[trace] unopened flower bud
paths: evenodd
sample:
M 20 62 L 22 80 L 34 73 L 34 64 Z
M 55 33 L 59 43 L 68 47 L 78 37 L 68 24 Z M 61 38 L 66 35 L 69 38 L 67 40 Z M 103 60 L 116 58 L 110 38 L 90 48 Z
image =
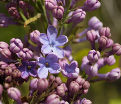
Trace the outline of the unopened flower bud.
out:
M 0 52 L 3 56 L 3 57 L 7 58 L 11 58 L 11 53 L 9 49 L 5 48 L 6 49 L 2 49 Z
M 49 83 L 47 79 L 39 79 L 37 83 L 37 87 L 40 93 L 41 93 L 47 89 L 49 85 Z
M 100 57 L 100 52 L 99 51 L 91 50 L 88 54 L 87 59 L 88 57 L 88 60 L 92 63 L 97 62 Z
M 103 24 L 102 23 L 98 18 L 94 16 L 94 17 L 91 18 L 88 23 L 89 27 L 90 27 L 95 30 L 100 30 L 98 29 L 102 28 Z
M 115 43 L 114 45 L 113 43 L 112 49 L 113 53 L 117 55 L 121 55 L 121 45 L 117 43 Z
M 111 66 L 111 65 L 115 64 L 116 61 L 114 56 L 112 55 L 110 56 L 105 58 L 105 63 Z
M 61 100 L 59 104 L 69 104 L 67 101 Z
M 22 50 L 18 53 L 17 54 L 18 57 L 24 60 L 28 60 L 32 58 L 33 58 L 33 52 L 27 48 L 23 48 L 23 50 Z
M 63 83 L 62 82 L 62 81 L 60 77 L 56 77 L 55 80 L 55 86 L 57 86 Z
M 0 67 L 1 69 L 5 69 L 8 65 L 6 62 L 2 61 L 0 61 Z
M 7 67 L 5 70 L 5 73 L 7 76 L 12 74 L 12 70 L 13 71 L 11 67 Z
M 4 88 L 7 89 L 11 87 L 12 86 L 8 83 L 4 83 Z
M 40 43 L 39 39 L 40 33 L 38 30 L 34 30 L 34 31 L 30 33 L 30 38 L 32 42 L 36 43 Z
M 93 103 L 89 100 L 85 98 L 83 98 L 79 104 L 91 104 Z M 78 103 L 77 102 L 77 104 L 78 104 Z
M 62 97 L 64 96 L 66 91 L 67 91 L 67 88 L 65 84 L 63 82 L 61 85 L 57 87 L 57 94 Z
M 77 93 L 79 90 L 79 85 L 76 81 L 72 81 L 70 84 L 69 89 L 70 93 L 73 94 Z
M 91 11 L 96 9 L 100 7 L 101 5 L 101 3 L 97 0 L 86 0 L 84 4 L 83 10 L 84 9 L 86 11 Z
M 112 70 L 111 70 L 108 75 L 107 78 L 108 80 L 113 81 L 119 79 L 121 75 L 121 71 L 120 68 L 116 68 Z
M 19 39 L 12 38 L 10 41 L 10 49 L 13 53 L 17 53 L 21 51 L 22 48 L 23 50 L 23 44 L 21 40 Z
M 45 0 L 45 7 L 49 10 L 53 10 L 57 4 L 55 0 Z
M 55 80 L 55 76 L 51 75 L 49 77 L 49 84 L 52 84 Z
M 100 29 L 99 32 L 100 36 L 105 36 L 109 38 L 111 36 L 110 29 L 109 27 L 104 27 Z
M 64 8 L 61 6 L 57 6 L 57 7 L 53 9 L 53 16 L 57 19 L 62 19 L 64 12 Z
M 0 99 L 1 99 L 3 91 L 3 87 L 0 83 Z
M 70 22 L 77 23 L 78 23 L 84 20 L 86 16 L 86 12 L 81 9 L 78 9 L 73 12 L 71 17 L 68 21 L 70 24 Z
M 112 39 L 108 39 L 107 42 L 106 48 L 108 48 L 112 47 L 114 43 Z
M 3 49 L 8 49 L 9 45 L 5 42 L 0 42 L 0 51 Z
M 98 37 L 97 38 L 97 34 L 95 30 L 92 30 L 88 31 L 86 36 L 87 38 L 87 40 L 91 41 L 89 42 L 94 42 Z
M 38 80 L 39 79 L 35 78 L 31 80 L 29 87 L 32 92 L 36 90 L 37 90 L 37 86 Z
M 19 103 L 21 102 L 21 94 L 19 90 L 16 88 L 12 87 L 7 90 L 8 96 L 14 100 Z
M 98 41 L 100 49 L 105 49 L 107 45 L 108 38 L 104 36 L 101 36 Z
M 80 88 L 82 88 L 82 86 L 85 82 L 85 79 L 84 79 L 80 76 L 79 75 L 75 81 L 80 85 Z
M 9 7 L 8 9 L 8 13 L 12 16 L 17 19 L 20 19 L 21 18 L 19 12 L 18 12 L 16 7 Z
M 48 96 L 46 100 L 46 104 L 59 104 L 60 102 L 59 96 L 55 94 L 52 94 Z
M 87 81 L 85 81 L 83 85 L 84 90 L 85 89 L 89 89 L 90 85 L 91 84 Z
M 100 58 L 97 63 L 98 64 L 98 68 L 100 68 L 104 66 L 105 65 L 104 58 Z

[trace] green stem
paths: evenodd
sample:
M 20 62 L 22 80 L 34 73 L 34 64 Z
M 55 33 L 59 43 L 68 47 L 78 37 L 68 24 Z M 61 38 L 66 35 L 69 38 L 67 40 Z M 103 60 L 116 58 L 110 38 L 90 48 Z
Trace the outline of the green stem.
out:
M 7 92 L 5 91 L 4 90 L 3 94 L 2 98 L 3 97 L 4 104 L 9 104 L 8 95 L 7 97 Z

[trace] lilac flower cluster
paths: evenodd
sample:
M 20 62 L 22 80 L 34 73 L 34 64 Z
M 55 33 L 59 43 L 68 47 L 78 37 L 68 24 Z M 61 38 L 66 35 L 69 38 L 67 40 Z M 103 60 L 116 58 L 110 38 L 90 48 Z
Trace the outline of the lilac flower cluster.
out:
M 86 13 L 94 10 L 100 7 L 101 3 L 97 0 L 86 0 L 82 7 L 75 5 L 80 1 L 78 0 L 31 0 L 27 2 L 20 0 L 13 0 L 6 4 L 8 12 L 12 17 L 14 21 L 15 18 L 19 24 L 19 25 L 23 25 L 26 21 L 31 23 L 26 26 L 29 31 L 23 40 L 16 38 L 12 38 L 9 44 L 5 42 L 1 41 L 0 44 L 0 81 L 0 99 L 3 103 L 5 99 L 4 95 L 12 99 L 18 104 L 93 104 L 89 99 L 83 98 L 83 95 L 87 94 L 92 81 L 93 82 L 104 80 L 109 81 L 114 81 L 120 78 L 121 74 L 120 68 L 116 68 L 104 74 L 100 73 L 99 70 L 106 65 L 113 66 L 116 62 L 115 55 L 121 55 L 121 45 L 114 42 L 111 38 L 111 33 L 109 27 L 103 27 L 103 23 L 95 16 L 91 18 L 88 22 L 88 26 L 83 32 L 79 33 L 75 36 L 78 31 L 77 25 L 79 25 L 86 17 Z M 87 56 L 84 56 L 82 60 L 81 67 L 79 66 L 77 61 L 73 56 L 73 51 L 70 46 L 74 45 L 83 41 L 89 41 L 91 48 Z M 10 20 L 4 15 L 0 18 L 0 26 L 8 26 L 9 23 L 12 24 L 14 23 L 8 21 Z M 23 96 L 21 92 L 22 92 L 20 87 L 27 83 L 29 90 L 27 94 Z M 41 14 L 40 21 L 36 22 L 36 17 L 34 14 L 39 13 Z M 40 30 L 35 30 L 36 26 L 40 27 Z M 82 39 L 81 37 L 86 34 Z M 23 88 L 26 89 L 27 87 Z

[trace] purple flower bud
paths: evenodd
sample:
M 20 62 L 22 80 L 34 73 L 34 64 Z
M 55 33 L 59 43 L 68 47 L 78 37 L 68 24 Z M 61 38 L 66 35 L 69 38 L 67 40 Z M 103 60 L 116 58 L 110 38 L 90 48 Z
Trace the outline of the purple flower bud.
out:
M 69 90 L 71 94 L 74 94 L 78 92 L 80 87 L 79 88 L 79 84 L 75 81 L 73 81 L 70 83 Z
M 37 90 L 37 86 L 38 80 L 39 79 L 36 78 L 32 79 L 29 86 L 30 90 L 30 94 L 34 93 L 32 92 L 36 90 Z
M 67 101 L 61 100 L 59 104 L 69 104 Z
M 112 39 L 108 39 L 107 42 L 106 48 L 108 48 L 112 47 L 114 43 Z
M 54 6 L 57 6 L 57 2 L 54 0 L 45 0 L 45 6 L 48 10 L 52 10 L 56 7 Z
M 71 17 L 68 21 L 68 23 L 73 22 L 74 23 L 78 23 L 84 20 L 86 15 L 86 12 L 81 9 L 78 9 L 73 12 Z
M 99 45 L 100 50 L 101 49 L 105 49 L 107 45 L 108 38 L 104 36 L 101 36 L 98 41 Z
M 112 49 L 113 53 L 117 55 L 121 55 L 121 45 L 117 43 L 115 43 L 114 45 L 113 43 Z
M 97 63 L 98 65 L 98 67 L 99 69 L 105 65 L 104 58 L 100 58 Z
M 10 83 L 12 81 L 12 77 L 11 76 L 7 76 L 5 79 L 5 83 L 6 82 Z
M 0 69 L 4 69 L 9 66 L 8 65 L 6 62 L 0 61 Z
M 95 42 L 95 41 L 98 37 L 97 38 L 97 34 L 95 30 L 90 30 L 89 32 L 88 30 L 86 37 L 87 37 L 87 41 L 88 40 L 91 42 Z
M 5 42 L 0 42 L 0 51 L 3 49 L 8 49 L 9 45 Z
M 109 38 L 110 36 L 111 38 L 110 28 L 108 27 L 104 27 L 99 30 L 100 36 L 105 36 Z
M 50 85 L 51 84 L 55 81 L 55 76 L 51 75 L 50 75 L 48 80 Z
M 77 103 L 75 104 L 91 104 L 93 103 L 89 100 L 85 98 L 84 98 Z
M 115 64 L 116 61 L 114 56 L 112 55 L 108 57 L 107 57 L 104 59 L 106 64 L 110 65 L 110 66 L 114 64 Z
M 65 92 L 68 90 L 65 84 L 63 82 L 61 85 L 57 87 L 57 94 L 62 97 L 65 96 Z
M 87 81 L 85 81 L 83 85 L 83 89 L 89 89 L 90 85 L 91 84 Z
M 88 56 L 87 57 L 90 62 L 93 63 L 97 62 L 100 57 L 100 52 L 99 51 L 91 50 L 88 54 Z
M 23 44 L 21 40 L 19 39 L 12 38 L 10 41 L 10 49 L 13 53 L 17 53 L 21 51 L 22 48 L 23 50 Z
M 3 87 L 0 83 L 0 99 L 1 99 L 3 91 Z
M 62 19 L 64 12 L 64 8 L 61 6 L 55 6 L 57 7 L 53 9 L 53 16 L 57 19 Z
M 26 4 L 24 1 L 20 0 L 19 3 L 19 7 L 23 9 L 25 9 L 27 5 Z
M 73 6 L 80 0 L 72 0 L 71 2 L 71 6 L 69 7 L 73 8 Z
M 7 76 L 12 74 L 12 70 L 13 71 L 11 67 L 7 67 L 5 70 L 5 73 Z
M 24 60 L 28 60 L 32 58 L 33 58 L 33 52 L 27 48 L 23 48 L 18 54 L 17 52 L 17 56 L 22 59 Z
M 17 19 L 20 19 L 21 18 L 19 12 L 18 12 L 16 7 L 9 7 L 8 9 L 8 13 L 12 16 Z
M 101 5 L 101 3 L 97 0 L 86 0 L 86 3 L 85 1 L 83 9 L 86 11 L 91 11 L 96 9 L 100 7 Z
M 55 94 L 52 94 L 48 96 L 46 100 L 46 104 L 59 104 L 60 102 L 59 96 Z
M 94 16 L 94 17 L 91 18 L 88 22 L 89 27 L 90 27 L 95 30 L 98 30 L 103 27 L 103 24 L 98 18 Z
M 7 49 L 2 49 L 0 52 L 3 56 L 3 57 L 7 58 L 11 58 L 11 54 L 10 50 L 6 48 Z
M 49 83 L 47 79 L 39 79 L 37 83 L 37 87 L 39 91 L 39 93 L 41 93 L 47 89 L 49 85 Z
M 62 81 L 60 77 L 56 77 L 55 80 L 55 86 L 57 86 L 63 83 L 62 82 Z
M 116 68 L 112 70 L 108 73 L 107 79 L 111 81 L 112 81 L 116 80 L 120 78 L 121 74 L 120 68 Z
M 98 72 L 98 64 L 91 65 L 87 64 L 85 66 L 85 73 L 89 76 L 87 77 L 91 77 L 89 78 L 96 76 Z
M 19 90 L 16 88 L 12 87 L 7 90 L 8 96 L 17 102 L 18 102 L 18 104 L 22 103 L 21 102 L 21 94 Z
M 75 81 L 80 85 L 80 88 L 82 88 L 82 86 L 85 82 L 85 79 L 84 79 L 80 76 L 79 75 Z
M 30 33 L 30 38 L 32 42 L 36 43 L 40 43 L 39 36 L 40 36 L 40 32 L 38 30 L 34 30 L 34 31 Z

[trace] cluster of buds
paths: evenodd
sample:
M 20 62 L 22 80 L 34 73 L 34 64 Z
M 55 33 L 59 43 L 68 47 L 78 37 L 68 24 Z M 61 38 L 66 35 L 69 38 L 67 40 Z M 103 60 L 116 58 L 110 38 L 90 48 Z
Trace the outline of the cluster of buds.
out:
M 63 83 L 60 77 L 56 77 L 52 75 L 50 75 L 47 81 L 47 79 L 38 79 L 36 78 L 31 80 L 30 85 L 30 96 L 31 96 L 36 93 L 37 94 L 36 92 L 38 92 L 40 97 L 45 93 L 49 92 L 47 96 L 46 94 L 43 100 L 43 101 L 40 100 L 42 99 L 38 99 L 39 101 L 37 102 L 42 102 L 44 101 L 46 102 L 44 103 L 55 104 L 68 104 L 72 101 L 69 100 L 74 97 L 75 94 L 76 96 L 76 98 L 74 100 L 75 103 L 78 99 L 79 101 L 79 96 L 83 94 L 87 94 L 88 90 L 90 86 L 90 83 L 84 79 L 80 76 L 79 76 L 76 78 L 72 79 L 68 79 L 68 81 L 64 83 L 64 81 Z
M 121 74 L 120 68 L 116 68 L 105 74 L 100 74 L 98 71 L 98 70 L 106 65 L 107 65 L 111 66 L 115 64 L 116 60 L 114 56 L 115 55 L 121 55 L 120 51 L 121 49 L 121 45 L 117 43 L 114 43 L 112 39 L 109 37 L 111 37 L 110 28 L 108 27 L 104 27 L 100 28 L 97 32 L 95 30 L 91 30 L 87 32 L 87 40 L 90 41 L 91 45 L 93 50 L 90 51 L 87 56 L 84 57 L 82 61 L 81 69 L 85 71 L 88 76 L 89 81 L 92 77 L 98 76 L 99 78 L 99 80 L 105 80 L 112 81 L 116 80 L 120 78 Z M 98 43 L 99 47 L 97 50 L 95 46 L 96 42 Z M 109 50 L 105 52 L 101 55 L 100 55 L 103 50 Z
M 26 18 L 29 18 L 32 14 L 33 16 L 33 11 L 34 11 L 32 6 L 28 3 L 23 1 L 24 0 L 20 0 L 18 3 L 16 0 L 15 1 L 9 2 L 6 7 L 7 7 L 8 13 L 13 17 L 18 20 L 19 19 L 21 19 L 21 15 L 20 15 L 19 11 L 22 11 Z

